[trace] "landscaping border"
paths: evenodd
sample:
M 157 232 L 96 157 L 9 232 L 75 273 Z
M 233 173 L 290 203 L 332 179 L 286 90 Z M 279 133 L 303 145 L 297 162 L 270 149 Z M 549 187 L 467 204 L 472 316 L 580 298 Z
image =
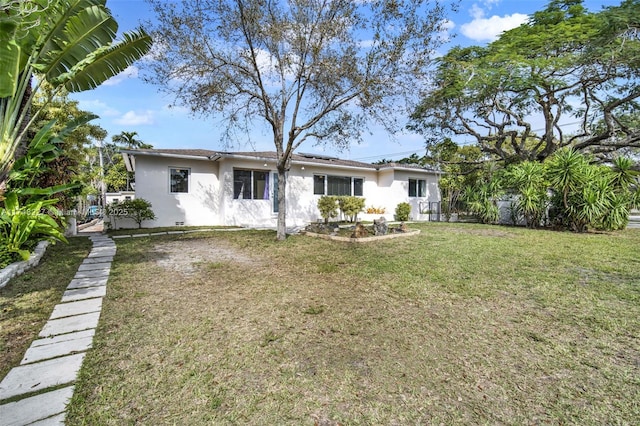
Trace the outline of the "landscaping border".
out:
M 0 288 L 2 288 L 13 278 L 20 275 L 38 264 L 44 254 L 49 243 L 49 241 L 40 241 L 30 256 L 28 260 L 19 261 L 11 264 L 0 270 Z
M 359 238 L 344 237 L 340 236 L 335 236 L 326 234 L 322 234 L 305 231 L 302 232 L 302 234 L 312 237 L 319 238 L 336 241 L 356 243 L 366 243 L 374 241 L 397 238 L 406 237 L 420 234 L 421 230 L 409 230 L 411 231 L 400 233 L 394 233 L 385 235 L 377 236 L 371 236 Z

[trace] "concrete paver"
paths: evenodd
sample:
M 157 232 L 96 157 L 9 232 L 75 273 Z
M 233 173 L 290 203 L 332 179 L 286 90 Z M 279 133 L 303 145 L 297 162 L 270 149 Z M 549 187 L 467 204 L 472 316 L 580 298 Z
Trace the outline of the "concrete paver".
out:
M 20 364 L 24 365 L 57 357 L 75 353 L 83 352 L 92 347 L 93 336 L 89 336 L 83 338 L 64 341 L 47 345 L 35 346 L 30 347 L 26 352 Z
M 84 330 L 55 336 L 38 339 L 32 342 L 31 347 L 50 345 L 68 341 L 72 340 L 81 339 L 87 337 L 93 337 L 95 334 L 95 330 L 93 329 Z
M 113 262 L 113 257 L 115 256 L 112 255 L 108 256 L 98 256 L 91 258 L 86 258 L 83 262 L 83 264 L 101 263 L 108 262 Z
M 43 394 L 38 395 L 7 404 L 0 405 L 0 421 L 3 426 L 16 426 L 36 424 L 61 424 L 59 423 L 50 423 L 52 421 L 61 421 L 64 425 L 64 411 L 73 394 L 74 389 L 73 385 Z M 49 423 L 39 423 L 45 418 Z
M 75 382 L 87 350 L 91 349 L 102 306 L 102 299 L 106 294 L 106 289 L 111 263 L 116 252 L 116 245 L 109 237 L 89 234 L 93 247 L 64 293 L 60 304 L 55 306 L 49 320 L 39 334 L 40 338 L 34 341 L 26 352 L 20 366 L 13 368 L 0 383 L 0 401 L 10 399 L 15 401 L 0 405 L 0 426 L 49 426 L 65 424 L 66 407 L 73 394 L 73 386 L 55 389 Z
M 65 426 L 66 411 L 55 416 L 48 418 L 32 423 L 31 422 L 28 426 Z
M 22 365 L 14 368 L 10 371 L 0 384 L 0 400 L 10 398 L 19 395 L 35 392 L 52 387 L 74 382 L 83 360 L 86 353 L 79 353 L 37 363 L 33 364 Z
M 93 278 L 73 279 L 70 283 L 67 289 L 74 289 L 90 287 L 105 286 L 108 280 L 107 276 L 100 278 Z
M 80 265 L 78 269 L 79 272 L 82 271 L 98 270 L 103 269 L 109 269 L 111 264 L 111 262 L 91 263 L 82 262 L 84 263 Z
M 84 314 L 59 319 L 49 320 L 45 325 L 39 334 L 40 337 L 45 337 L 79 331 L 97 327 L 100 314 L 100 312 L 96 312 L 92 313 Z
M 100 311 L 102 306 L 102 298 L 96 298 L 94 299 L 89 299 L 80 301 L 76 301 L 68 303 L 62 303 L 55 306 L 50 319 L 55 319 Z
M 106 286 L 102 286 L 81 288 L 68 290 L 64 293 L 61 302 L 68 302 L 78 300 L 100 297 L 104 297 L 106 294 Z
M 108 277 L 110 270 L 110 268 L 102 268 L 100 269 L 88 270 L 82 271 L 78 271 L 73 278 L 78 279 L 95 278 L 99 278 Z

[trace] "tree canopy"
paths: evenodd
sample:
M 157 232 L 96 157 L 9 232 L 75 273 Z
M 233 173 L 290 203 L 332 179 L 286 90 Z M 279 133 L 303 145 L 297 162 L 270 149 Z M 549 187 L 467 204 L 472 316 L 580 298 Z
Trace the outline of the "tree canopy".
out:
M 19 145 L 24 142 L 28 129 L 38 118 L 41 110 L 32 107 L 33 97 L 38 93 L 43 82 L 51 84 L 53 96 L 63 89 L 74 92 L 92 89 L 122 71 L 150 50 L 151 38 L 142 30 L 125 33 L 120 41 L 116 40 L 118 25 L 105 5 L 105 0 L 37 0 L 31 1 L 7 0 L 0 2 L 0 196 L 3 191 Z
M 432 86 L 412 115 L 411 127 L 424 133 L 429 146 L 445 137 L 454 135 L 475 140 L 483 151 L 509 163 L 525 160 L 542 161 L 561 148 L 569 146 L 610 160 L 621 150 L 640 147 L 640 130 L 638 126 L 640 87 L 640 0 L 624 0 L 620 5 L 593 12 L 585 10 L 582 0 L 552 0 L 543 11 L 535 12 L 527 23 L 506 32 L 488 46 L 455 47 L 439 60 Z M 577 127 L 576 131 L 566 132 L 562 125 L 569 122 Z
M 444 7 L 438 3 L 421 0 L 377 0 L 371 1 L 331 0 L 185 0 L 178 4 L 157 0 L 149 0 L 154 7 L 158 23 L 152 33 L 161 50 L 152 64 L 148 79 L 176 97 L 176 103 L 188 106 L 194 114 L 219 117 L 228 124 L 225 142 L 232 143 L 243 136 L 245 143 L 252 132 L 262 127 L 272 136 L 277 157 L 278 185 L 279 189 L 278 238 L 285 239 L 286 203 L 286 175 L 293 152 L 307 141 L 344 147 L 360 139 L 368 121 L 377 120 L 389 130 L 399 129 L 393 118 L 426 79 L 430 57 L 440 40 L 438 32 L 444 24 Z

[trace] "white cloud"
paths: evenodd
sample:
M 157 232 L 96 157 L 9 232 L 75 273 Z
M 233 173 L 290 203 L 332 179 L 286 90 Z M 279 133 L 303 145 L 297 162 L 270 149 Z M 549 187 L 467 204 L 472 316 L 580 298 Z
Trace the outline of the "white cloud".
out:
M 120 118 L 113 120 L 116 124 L 128 126 L 143 125 L 149 125 L 154 123 L 154 113 L 149 110 L 142 112 L 128 111 Z
M 115 86 L 119 84 L 123 81 L 130 78 L 138 78 L 139 69 L 135 66 L 130 66 L 117 75 L 109 79 L 102 84 L 105 86 Z
M 111 117 L 120 115 L 120 112 L 116 109 L 112 108 L 102 101 L 98 100 L 79 100 L 79 109 L 86 111 L 91 112 L 100 116 L 101 117 Z
M 528 15 L 517 13 L 510 15 L 498 16 L 496 15 L 486 18 L 484 10 L 475 3 L 471 8 L 470 13 L 473 18 L 471 22 L 461 25 L 461 30 L 462 34 L 471 39 L 477 41 L 495 41 L 499 35 L 505 31 L 515 28 L 524 23 L 529 19 Z M 489 5 L 496 2 L 495 0 L 485 0 L 485 4 Z

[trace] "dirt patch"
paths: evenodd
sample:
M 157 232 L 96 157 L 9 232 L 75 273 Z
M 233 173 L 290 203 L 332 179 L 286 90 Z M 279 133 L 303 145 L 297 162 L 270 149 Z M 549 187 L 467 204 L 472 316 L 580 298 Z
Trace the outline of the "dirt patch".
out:
M 159 243 L 154 245 L 153 250 L 162 255 L 157 258 L 156 263 L 163 268 L 188 275 L 196 273 L 201 269 L 202 265 L 214 263 L 225 263 L 229 262 L 233 263 L 257 265 L 260 261 L 257 259 L 240 252 L 236 249 L 226 245 L 220 241 L 216 241 L 213 245 L 211 239 L 186 239 Z

